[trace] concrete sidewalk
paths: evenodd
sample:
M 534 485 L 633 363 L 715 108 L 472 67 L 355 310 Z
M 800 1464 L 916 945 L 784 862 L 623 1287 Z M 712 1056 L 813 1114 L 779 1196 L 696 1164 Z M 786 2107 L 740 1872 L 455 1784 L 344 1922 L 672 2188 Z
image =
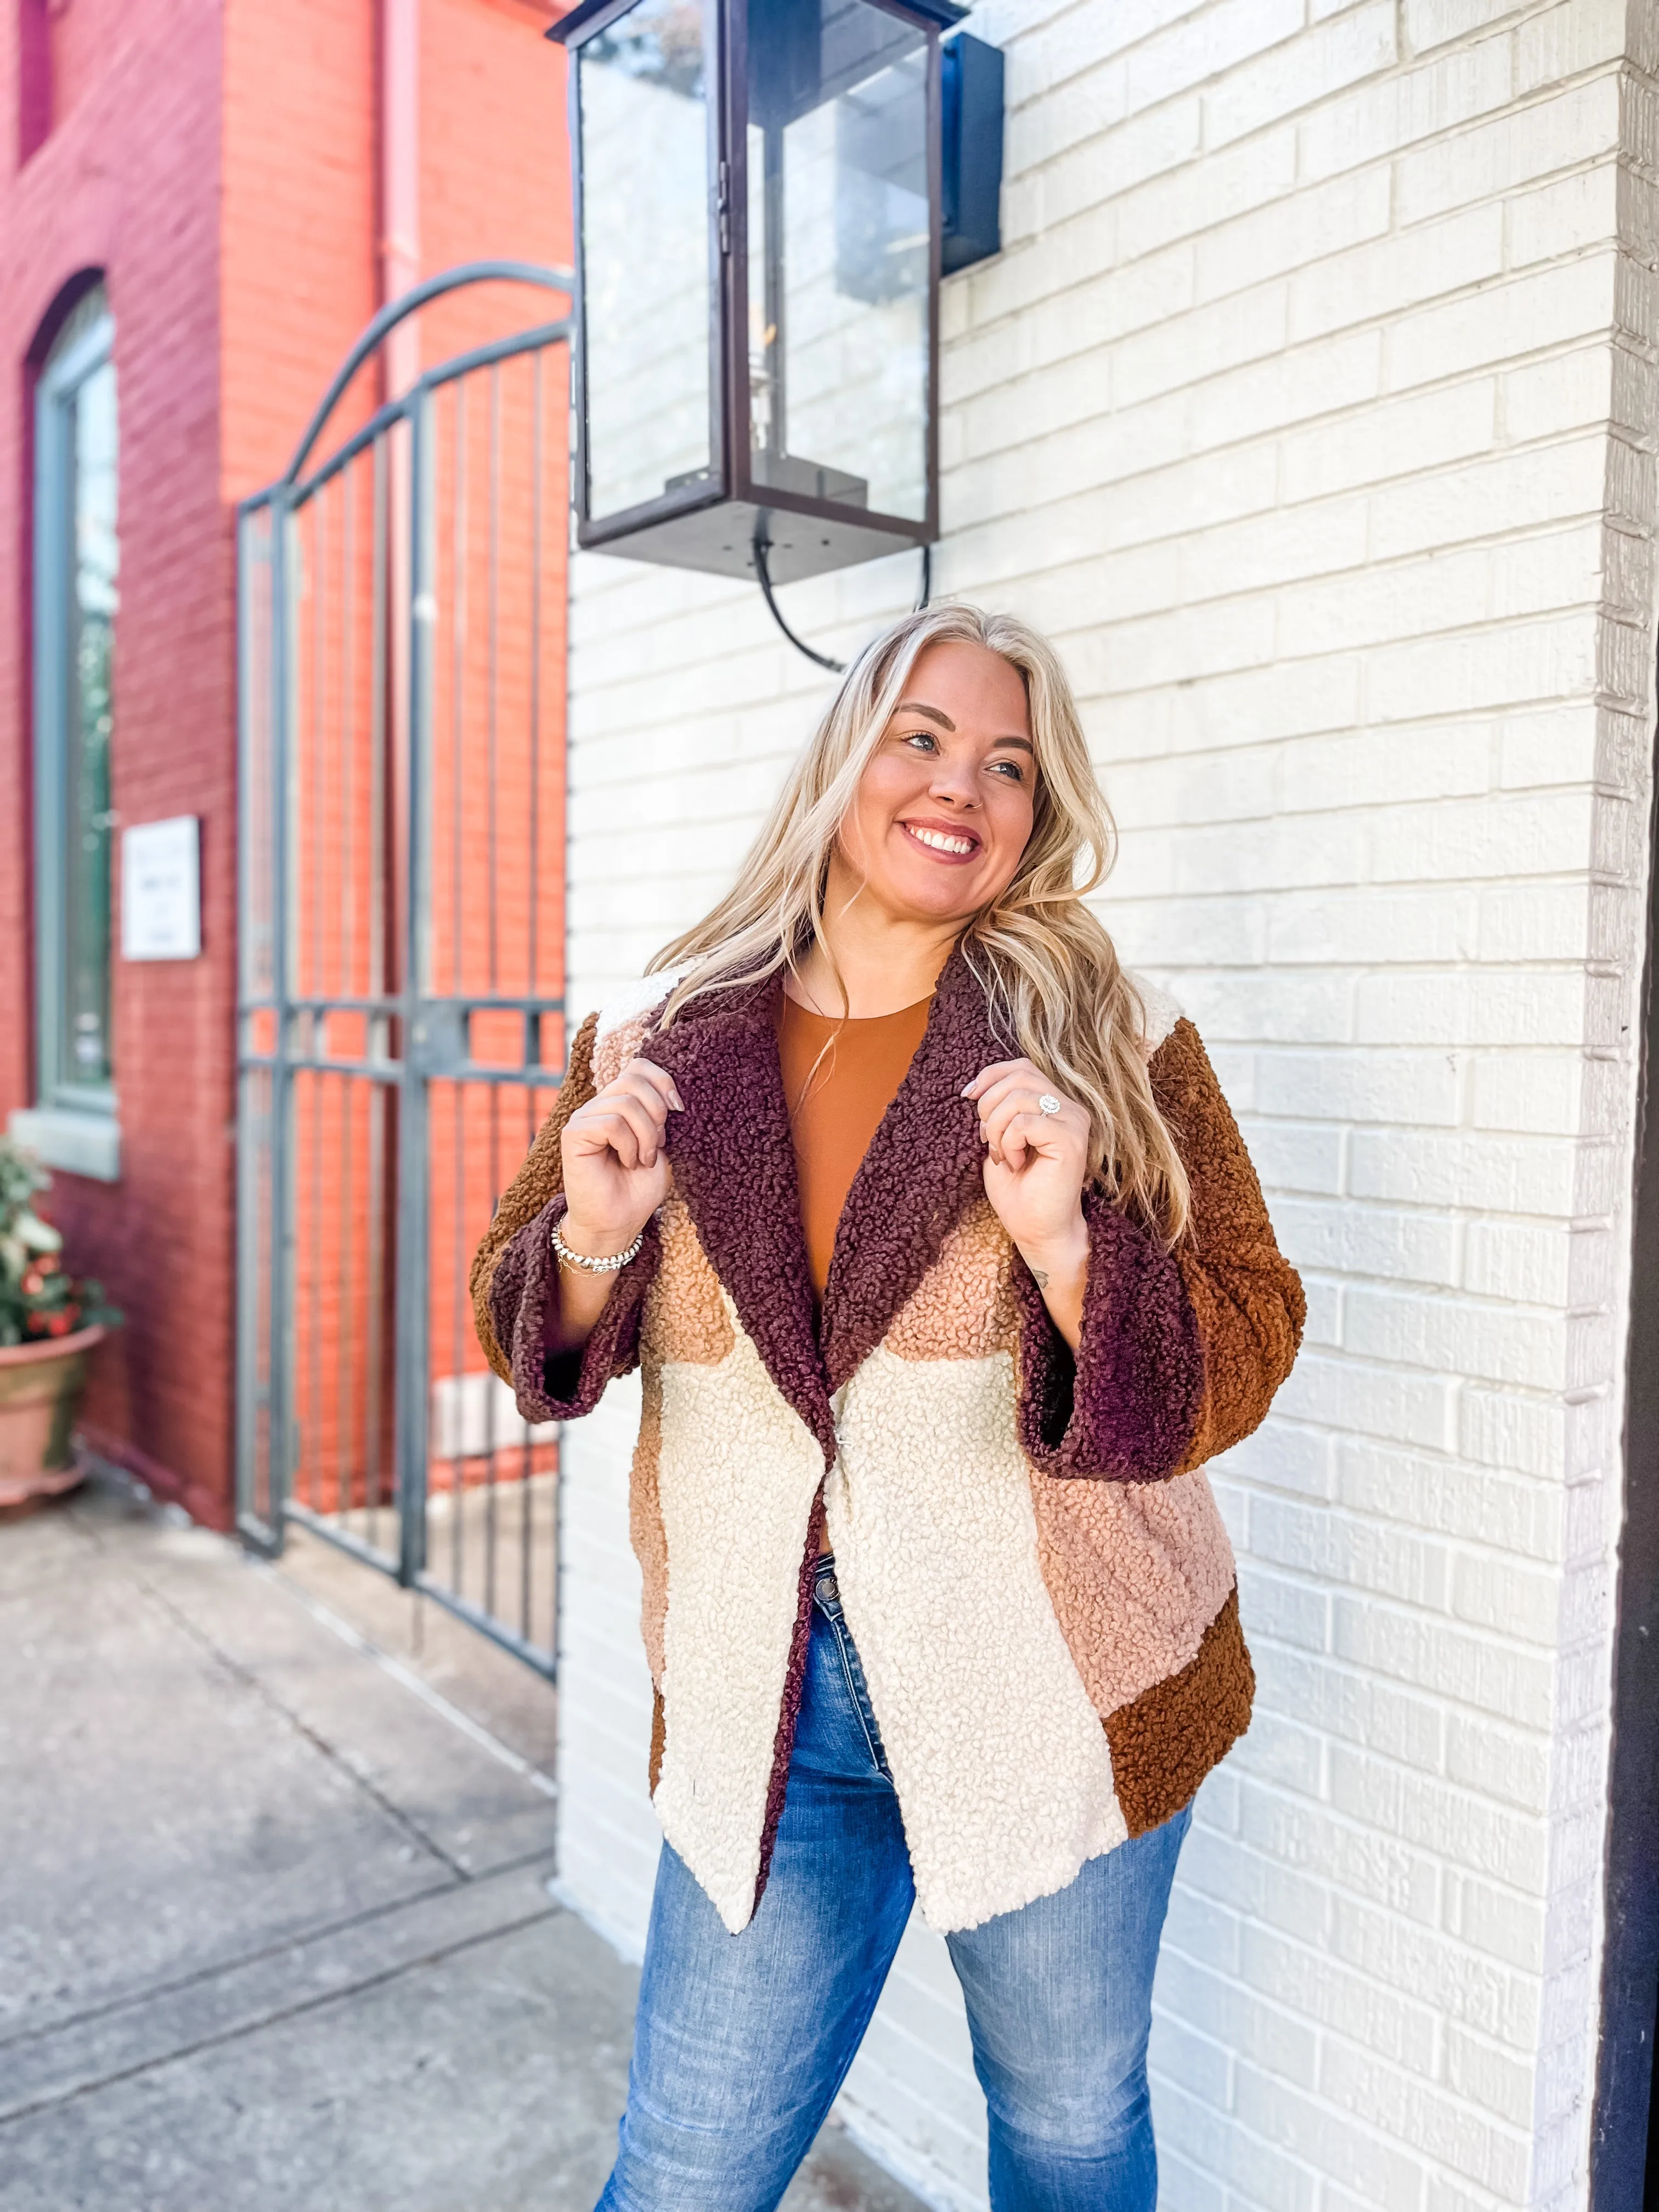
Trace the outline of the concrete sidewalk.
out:
M 0 2201 L 10 2212 L 589 2212 L 608 2169 L 623 2095 L 637 1975 L 548 1893 L 553 1846 L 551 1691 L 468 1632 L 314 1542 L 274 1571 L 113 1484 L 94 1484 L 71 1502 L 0 1528 Z M 785 2201 L 790 2212 L 917 2212 L 917 2203 L 830 2124 Z

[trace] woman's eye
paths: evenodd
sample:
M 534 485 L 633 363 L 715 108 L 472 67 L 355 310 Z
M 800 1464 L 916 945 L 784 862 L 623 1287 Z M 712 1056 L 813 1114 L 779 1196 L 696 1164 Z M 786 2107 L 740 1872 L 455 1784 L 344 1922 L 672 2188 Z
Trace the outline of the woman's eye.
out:
M 1016 783 L 1022 783 L 1024 779 L 1024 770 L 1019 763 L 1011 760 L 992 763 L 994 771 L 1002 775 L 1007 779 Z
M 930 732 L 919 731 L 907 733 L 902 741 L 909 745 L 924 746 L 937 750 L 937 742 Z

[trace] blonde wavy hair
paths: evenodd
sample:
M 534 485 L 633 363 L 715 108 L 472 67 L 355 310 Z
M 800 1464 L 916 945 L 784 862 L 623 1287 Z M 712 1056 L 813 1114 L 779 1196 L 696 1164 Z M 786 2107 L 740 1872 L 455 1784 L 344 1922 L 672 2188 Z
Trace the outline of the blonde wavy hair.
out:
M 931 645 L 956 641 L 983 646 L 1008 660 L 1024 679 L 1037 767 L 1032 831 L 1011 884 L 966 925 L 958 944 L 986 994 L 994 1030 L 1059 1089 L 1086 1106 L 1091 1122 L 1090 1176 L 1105 1194 L 1174 1243 L 1188 1225 L 1189 1193 L 1185 1170 L 1152 1094 L 1143 1045 L 1145 1012 L 1104 927 L 1084 901 L 1106 878 L 1115 857 L 1116 830 L 1093 769 L 1070 684 L 1053 647 L 1017 617 L 952 603 L 908 614 L 877 636 L 850 665 L 810 743 L 794 764 L 731 890 L 702 921 L 659 951 L 650 970 L 680 970 L 660 1019 L 665 1029 L 693 1000 L 753 984 L 784 968 L 795 972 L 815 943 L 840 981 L 823 926 L 830 856 L 865 769 L 899 704 L 917 657 Z

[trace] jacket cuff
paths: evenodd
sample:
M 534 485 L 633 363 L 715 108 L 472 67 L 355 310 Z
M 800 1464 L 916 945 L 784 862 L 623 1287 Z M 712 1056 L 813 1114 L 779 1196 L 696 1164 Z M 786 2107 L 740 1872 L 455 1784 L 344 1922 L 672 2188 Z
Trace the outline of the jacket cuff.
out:
M 1053 1322 L 1030 1271 L 1016 1255 L 1014 1281 L 1019 1307 L 1021 1346 L 1018 1415 L 1021 1446 L 1030 1462 L 1049 1475 L 1136 1481 L 1163 1479 L 1181 1466 L 1195 1430 L 1203 1399 L 1203 1364 L 1196 1321 L 1174 1257 L 1097 1191 L 1083 1197 L 1090 1251 L 1079 1349 L 1075 1356 Z
M 609 1298 L 587 1340 L 577 1351 L 555 1352 L 549 1348 L 548 1334 L 556 1310 L 557 1263 L 552 1249 L 552 1231 L 568 1210 L 562 1193 L 512 1237 L 503 1250 L 490 1285 L 491 1314 L 499 1342 L 508 1351 L 519 1413 L 530 1423 L 578 1419 L 593 1410 L 609 1382 L 636 1365 L 644 1295 L 655 1273 L 659 1247 L 655 1217 L 646 1225 L 641 1252 L 618 1273 Z

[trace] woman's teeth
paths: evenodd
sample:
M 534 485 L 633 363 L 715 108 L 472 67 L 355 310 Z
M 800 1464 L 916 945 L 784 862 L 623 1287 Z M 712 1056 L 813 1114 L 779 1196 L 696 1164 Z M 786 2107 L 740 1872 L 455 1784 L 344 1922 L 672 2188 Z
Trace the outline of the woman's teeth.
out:
M 976 840 L 953 836 L 941 832 L 907 823 L 906 828 L 909 835 L 933 849 L 957 855 L 968 855 L 976 848 Z

